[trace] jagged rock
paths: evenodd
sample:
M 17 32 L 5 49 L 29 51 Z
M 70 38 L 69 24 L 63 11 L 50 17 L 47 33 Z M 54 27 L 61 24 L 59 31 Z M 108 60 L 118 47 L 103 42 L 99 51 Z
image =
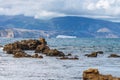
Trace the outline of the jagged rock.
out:
M 38 40 L 33 40 L 29 39 L 31 40 L 23 40 L 19 42 L 20 41 L 14 42 L 15 43 L 5 45 L 3 50 L 6 51 L 16 49 L 29 50 L 35 50 L 38 45 L 41 45 L 41 42 Z
M 48 56 L 65 56 L 63 52 L 59 51 L 56 49 L 50 49 L 47 45 L 47 43 L 44 38 L 40 38 L 39 40 L 35 40 L 29 39 L 31 40 L 25 40 L 19 41 L 9 44 L 5 45 L 3 50 L 7 52 L 9 54 L 13 54 L 15 58 L 16 57 L 32 57 L 39 58 L 37 57 L 42 58 L 44 58 L 42 56 L 38 56 L 38 54 L 36 54 L 32 56 L 25 53 L 24 50 L 35 50 L 35 53 L 42 53 L 47 55 Z
M 108 56 L 109 58 L 114 57 L 112 58 L 116 58 L 120 57 L 120 55 L 114 54 L 110 54 L 110 56 Z
M 46 55 L 49 56 L 65 56 L 63 52 L 59 51 L 56 49 L 51 49 L 51 51 L 50 49 Z
M 120 78 L 112 77 L 112 75 L 103 75 L 99 73 L 98 69 L 91 69 L 93 68 L 86 70 L 83 72 L 83 80 L 120 80 Z

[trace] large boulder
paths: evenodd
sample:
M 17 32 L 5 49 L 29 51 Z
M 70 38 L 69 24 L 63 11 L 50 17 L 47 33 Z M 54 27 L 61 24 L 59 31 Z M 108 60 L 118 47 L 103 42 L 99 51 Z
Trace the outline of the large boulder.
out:
M 86 70 L 83 72 L 83 80 L 120 80 L 120 78 L 113 77 L 112 75 L 103 75 L 99 73 L 98 69 L 91 69 L 93 68 Z

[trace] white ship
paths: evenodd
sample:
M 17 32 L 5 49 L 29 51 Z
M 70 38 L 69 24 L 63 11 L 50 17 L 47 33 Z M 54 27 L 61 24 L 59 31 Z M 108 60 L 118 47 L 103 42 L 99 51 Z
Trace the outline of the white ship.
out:
M 64 35 L 59 35 L 55 37 L 58 38 L 78 38 L 76 36 L 72 36 Z

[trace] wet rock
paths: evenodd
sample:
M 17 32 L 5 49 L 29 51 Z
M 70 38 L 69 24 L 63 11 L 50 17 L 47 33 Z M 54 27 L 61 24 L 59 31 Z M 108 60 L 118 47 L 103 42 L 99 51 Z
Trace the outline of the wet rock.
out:
M 50 49 L 46 55 L 49 56 L 65 56 L 65 54 L 63 52 L 59 51 L 56 49 L 51 49 L 51 51 Z
M 107 57 L 111 58 L 114 57 L 112 58 L 116 58 L 120 57 L 120 55 L 114 54 L 109 54 L 111 55 Z
M 113 77 L 112 75 L 103 75 L 99 73 L 98 69 L 91 69 L 93 68 L 86 70 L 83 72 L 83 80 L 120 80 L 120 78 Z

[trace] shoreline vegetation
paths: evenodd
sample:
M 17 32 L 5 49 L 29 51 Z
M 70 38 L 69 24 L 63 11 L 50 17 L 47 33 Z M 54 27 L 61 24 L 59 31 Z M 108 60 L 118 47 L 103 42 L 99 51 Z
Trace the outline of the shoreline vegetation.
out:
M 24 58 L 22 57 L 31 58 L 38 58 L 42 59 L 44 58 L 43 55 L 49 56 L 52 57 L 56 57 L 56 59 L 65 60 L 77 60 L 79 59 L 78 56 L 74 56 L 71 54 L 66 54 L 61 51 L 60 51 L 56 49 L 49 49 L 51 48 L 47 45 L 47 41 L 43 38 L 39 38 L 38 40 L 31 40 L 33 39 L 25 40 L 17 41 L 13 43 L 6 44 L 3 48 L 3 51 L 5 51 L 7 55 L 8 54 L 12 54 L 14 58 Z M 103 75 L 99 73 L 98 69 L 91 69 L 93 68 L 83 71 L 83 80 L 120 80 L 120 78 L 113 77 L 112 75 Z M 86 54 L 83 56 L 92 57 L 90 58 L 97 57 L 99 53 L 101 55 L 105 53 L 102 51 L 95 51 L 97 52 L 93 52 L 90 54 Z M 107 57 L 110 58 L 112 58 L 110 57 L 116 58 L 120 57 L 120 55 L 114 54 L 109 54 L 111 55 Z M 35 52 L 33 53 L 35 54 L 31 55 L 25 52 L 27 50 L 32 50 Z

